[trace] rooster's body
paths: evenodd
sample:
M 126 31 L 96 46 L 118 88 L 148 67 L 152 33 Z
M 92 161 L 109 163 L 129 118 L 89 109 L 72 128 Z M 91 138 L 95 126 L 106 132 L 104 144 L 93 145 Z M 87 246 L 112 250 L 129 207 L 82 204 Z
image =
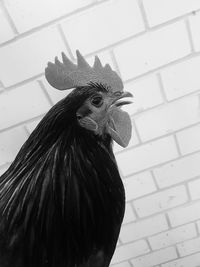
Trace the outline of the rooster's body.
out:
M 16 158 L 9 168 L 0 178 L 0 267 L 108 267 L 115 249 L 124 213 L 125 199 L 123 186 L 112 150 L 112 142 L 111 135 L 106 132 L 105 127 L 101 125 L 101 133 L 94 133 L 88 119 L 89 115 L 92 123 L 95 119 L 87 101 L 95 94 L 108 94 L 107 89 L 100 85 L 93 84 L 83 87 L 79 87 L 53 107 L 42 120 L 18 153 Z M 98 125 L 102 124 L 102 119 L 96 120 Z

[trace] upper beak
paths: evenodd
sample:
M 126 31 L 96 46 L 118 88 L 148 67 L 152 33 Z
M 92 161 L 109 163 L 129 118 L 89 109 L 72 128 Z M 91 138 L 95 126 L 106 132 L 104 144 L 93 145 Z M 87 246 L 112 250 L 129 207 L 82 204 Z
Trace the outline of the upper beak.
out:
M 133 102 L 131 101 L 125 100 L 121 101 L 122 98 L 130 97 L 134 97 L 133 96 L 130 92 L 125 92 L 127 91 L 123 92 L 120 96 L 116 97 L 115 98 L 112 102 L 111 105 L 112 107 L 113 105 L 118 107 L 123 105 L 130 104 Z

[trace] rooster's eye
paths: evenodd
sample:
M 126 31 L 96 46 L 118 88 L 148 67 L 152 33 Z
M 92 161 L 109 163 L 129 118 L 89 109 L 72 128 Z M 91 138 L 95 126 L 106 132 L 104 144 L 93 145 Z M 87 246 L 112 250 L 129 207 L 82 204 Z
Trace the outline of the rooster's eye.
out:
M 103 100 L 101 96 L 98 96 L 91 99 L 91 104 L 96 107 L 98 107 L 102 106 L 103 102 Z

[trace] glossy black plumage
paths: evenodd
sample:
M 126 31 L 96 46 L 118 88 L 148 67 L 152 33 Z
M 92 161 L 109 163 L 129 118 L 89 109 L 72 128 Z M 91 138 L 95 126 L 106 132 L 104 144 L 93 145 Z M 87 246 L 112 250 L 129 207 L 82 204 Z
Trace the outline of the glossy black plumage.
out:
M 124 190 L 112 150 L 112 142 L 110 136 L 106 134 L 99 136 L 79 125 L 76 119 L 76 111 L 94 91 L 92 86 L 75 89 L 72 93 L 53 107 L 42 120 L 21 149 L 11 166 L 0 178 L 0 267 L 108 267 L 114 251 L 124 213 Z M 95 90 L 104 90 L 100 87 Z

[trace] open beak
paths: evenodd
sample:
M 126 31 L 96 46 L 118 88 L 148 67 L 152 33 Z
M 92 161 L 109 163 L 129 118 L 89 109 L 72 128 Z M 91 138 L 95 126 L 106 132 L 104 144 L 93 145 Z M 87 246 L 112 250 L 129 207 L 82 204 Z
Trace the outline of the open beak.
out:
M 129 92 L 123 92 L 122 94 L 114 99 L 109 108 L 109 114 L 108 131 L 110 134 L 113 140 L 123 147 L 127 146 L 131 138 L 132 126 L 130 117 L 128 113 L 120 109 L 121 106 L 132 103 L 132 101 L 124 100 L 124 98 L 129 97 L 133 97 L 133 95 Z
M 133 95 L 129 92 L 123 92 L 120 96 L 115 98 L 112 103 L 111 106 L 115 105 L 115 106 L 119 107 L 123 105 L 130 104 L 132 103 L 132 101 L 124 100 L 120 100 L 127 97 L 133 97 Z

